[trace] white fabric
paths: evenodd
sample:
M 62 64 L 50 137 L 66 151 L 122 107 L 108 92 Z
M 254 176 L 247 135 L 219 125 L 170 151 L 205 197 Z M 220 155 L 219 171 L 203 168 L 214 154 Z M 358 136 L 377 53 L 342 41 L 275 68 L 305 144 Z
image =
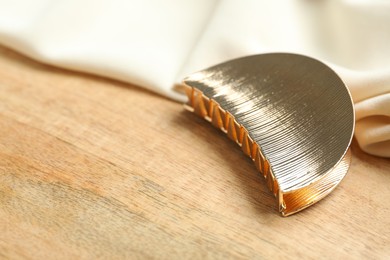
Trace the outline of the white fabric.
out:
M 285 1 L 279 0 L 268 1 L 250 0 L 243 1 L 233 0 L 142 0 L 0 0 L 0 42 L 40 61 L 67 68 L 94 73 L 133 83 L 178 100 L 185 100 L 182 95 L 174 91 L 173 86 L 185 75 L 229 59 L 247 55 L 268 52 L 291 52 L 305 54 L 326 62 L 337 71 L 349 87 L 356 106 L 356 137 L 363 150 L 374 155 L 390 157 L 390 2 L 377 0 L 312 1 L 300 0 Z
M 185 65 L 186 58 L 195 46 L 209 19 L 214 9 L 216 1 L 204 0 L 190 0 L 184 1 L 172 0 L 25 0 L 0 0 L 0 42 L 29 56 L 47 63 L 71 69 L 89 72 L 131 82 L 172 98 L 184 98 L 172 90 L 172 86 L 176 79 L 178 71 Z

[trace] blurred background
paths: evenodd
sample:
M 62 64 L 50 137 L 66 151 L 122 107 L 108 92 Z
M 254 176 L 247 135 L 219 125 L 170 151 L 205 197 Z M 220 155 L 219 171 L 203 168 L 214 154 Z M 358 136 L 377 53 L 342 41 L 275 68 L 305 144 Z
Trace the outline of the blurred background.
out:
M 355 102 L 357 124 L 355 135 L 363 151 L 379 156 L 390 157 L 390 2 L 377 0 L 314 1 L 300 0 L 289 1 L 187 0 L 148 1 L 132 0 L 0 0 L 0 43 L 41 62 L 69 69 L 91 73 L 131 83 L 181 102 L 186 99 L 172 87 L 188 74 L 227 60 L 247 55 L 271 52 L 290 52 L 308 55 L 326 63 L 339 73 L 348 86 Z

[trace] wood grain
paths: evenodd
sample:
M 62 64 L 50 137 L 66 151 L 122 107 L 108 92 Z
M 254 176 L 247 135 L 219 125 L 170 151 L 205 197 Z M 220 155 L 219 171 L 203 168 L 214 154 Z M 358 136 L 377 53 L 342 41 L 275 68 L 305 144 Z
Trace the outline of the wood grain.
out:
M 353 162 L 348 175 L 331 195 L 316 205 L 288 218 L 281 217 L 276 210 L 276 202 L 251 162 L 236 145 L 206 122 L 184 110 L 179 104 L 133 86 L 115 81 L 59 69 L 37 63 L 1 46 L 0 51 L 0 258 L 11 259 L 130 259 L 157 258 L 161 259 L 246 258 L 288 258 L 385 259 L 390 257 L 390 161 L 365 154 L 353 143 Z

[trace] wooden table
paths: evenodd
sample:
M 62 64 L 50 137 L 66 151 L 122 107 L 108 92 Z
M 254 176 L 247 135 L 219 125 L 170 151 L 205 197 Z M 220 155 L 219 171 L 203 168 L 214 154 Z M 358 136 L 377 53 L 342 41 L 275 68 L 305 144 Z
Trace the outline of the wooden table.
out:
M 352 146 L 353 162 L 348 175 L 332 194 L 316 205 L 298 214 L 285 218 L 278 215 L 276 202 L 252 163 L 235 144 L 205 121 L 183 110 L 182 105 L 128 84 L 80 73 L 71 72 L 37 63 L 1 46 L 0 51 L 0 258 L 65 259 L 89 259 L 160 258 L 164 259 L 243 258 L 284 258 L 390 259 L 390 161 L 362 153 L 355 142 Z

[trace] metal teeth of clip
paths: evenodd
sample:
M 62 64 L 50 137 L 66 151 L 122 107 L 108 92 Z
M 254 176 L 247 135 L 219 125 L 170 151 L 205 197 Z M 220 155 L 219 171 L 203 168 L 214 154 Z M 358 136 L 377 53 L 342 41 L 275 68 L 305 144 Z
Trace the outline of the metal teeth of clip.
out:
M 218 103 L 204 96 L 202 92 L 193 88 L 188 88 L 186 92 L 189 98 L 189 103 L 185 105 L 186 109 L 204 118 L 214 126 L 227 134 L 228 137 L 239 145 L 244 153 L 253 160 L 257 169 L 263 174 L 264 178 L 268 180 L 267 183 L 268 187 L 276 197 L 279 188 L 268 162 L 265 158 L 257 143 L 252 140 L 246 129 L 235 120 L 232 114 L 220 107 Z

